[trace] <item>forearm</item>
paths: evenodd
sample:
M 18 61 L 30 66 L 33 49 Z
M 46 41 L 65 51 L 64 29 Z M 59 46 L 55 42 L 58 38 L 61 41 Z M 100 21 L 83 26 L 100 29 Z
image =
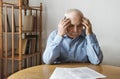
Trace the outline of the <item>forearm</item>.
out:
M 102 52 L 99 45 L 97 40 L 94 34 L 92 34 L 87 36 L 86 35 L 87 43 L 87 53 L 89 61 L 93 64 L 100 64 L 102 61 L 103 57 Z
M 50 40 L 48 43 L 44 53 L 43 54 L 43 59 L 44 63 L 49 64 L 53 64 L 56 59 L 60 56 L 60 52 L 61 46 L 60 46 L 62 39 L 62 37 L 58 35 L 54 38 L 54 40 L 50 42 Z
M 53 46 L 51 47 L 47 47 L 43 55 L 43 60 L 45 64 L 53 64 L 55 60 L 59 57 L 60 54 L 59 49 L 60 51 L 59 46 Z

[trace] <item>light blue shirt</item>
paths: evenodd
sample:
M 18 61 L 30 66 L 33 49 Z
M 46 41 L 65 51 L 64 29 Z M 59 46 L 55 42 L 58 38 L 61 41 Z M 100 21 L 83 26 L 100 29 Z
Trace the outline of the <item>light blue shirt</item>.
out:
M 57 30 L 54 31 L 49 35 L 46 48 L 43 54 L 43 60 L 45 64 L 52 64 L 59 63 L 74 62 L 89 62 L 93 64 L 99 64 L 101 63 L 103 59 L 103 55 L 97 40 L 95 34 L 87 35 L 85 35 L 85 31 L 83 31 L 81 35 L 78 37 L 74 39 L 71 38 L 66 35 L 63 36 L 63 37 L 57 34 Z

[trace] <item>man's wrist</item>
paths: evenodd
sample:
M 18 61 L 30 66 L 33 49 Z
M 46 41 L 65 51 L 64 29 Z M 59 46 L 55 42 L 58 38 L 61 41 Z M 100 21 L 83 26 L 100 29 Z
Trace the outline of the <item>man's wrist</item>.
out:
M 90 35 L 94 33 L 92 31 L 88 31 L 87 30 L 86 35 Z
M 56 34 L 62 37 L 65 36 L 63 34 L 59 33 Z

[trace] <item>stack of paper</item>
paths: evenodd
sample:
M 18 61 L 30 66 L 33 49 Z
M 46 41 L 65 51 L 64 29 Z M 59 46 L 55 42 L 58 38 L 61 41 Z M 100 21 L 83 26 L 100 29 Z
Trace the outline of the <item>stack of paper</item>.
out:
M 94 70 L 87 67 L 71 68 L 61 68 L 57 67 L 54 71 L 50 78 L 51 79 L 93 79 L 100 78 L 104 78 L 107 77 L 95 71 Z

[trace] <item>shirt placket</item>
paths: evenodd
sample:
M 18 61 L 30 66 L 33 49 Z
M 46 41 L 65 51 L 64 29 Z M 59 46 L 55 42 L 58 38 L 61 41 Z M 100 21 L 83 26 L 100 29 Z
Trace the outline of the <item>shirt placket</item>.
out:
M 70 45 L 69 55 L 71 64 L 73 61 L 74 63 L 74 57 L 75 59 L 74 54 L 75 48 L 74 44 L 74 40 L 73 40 Z

